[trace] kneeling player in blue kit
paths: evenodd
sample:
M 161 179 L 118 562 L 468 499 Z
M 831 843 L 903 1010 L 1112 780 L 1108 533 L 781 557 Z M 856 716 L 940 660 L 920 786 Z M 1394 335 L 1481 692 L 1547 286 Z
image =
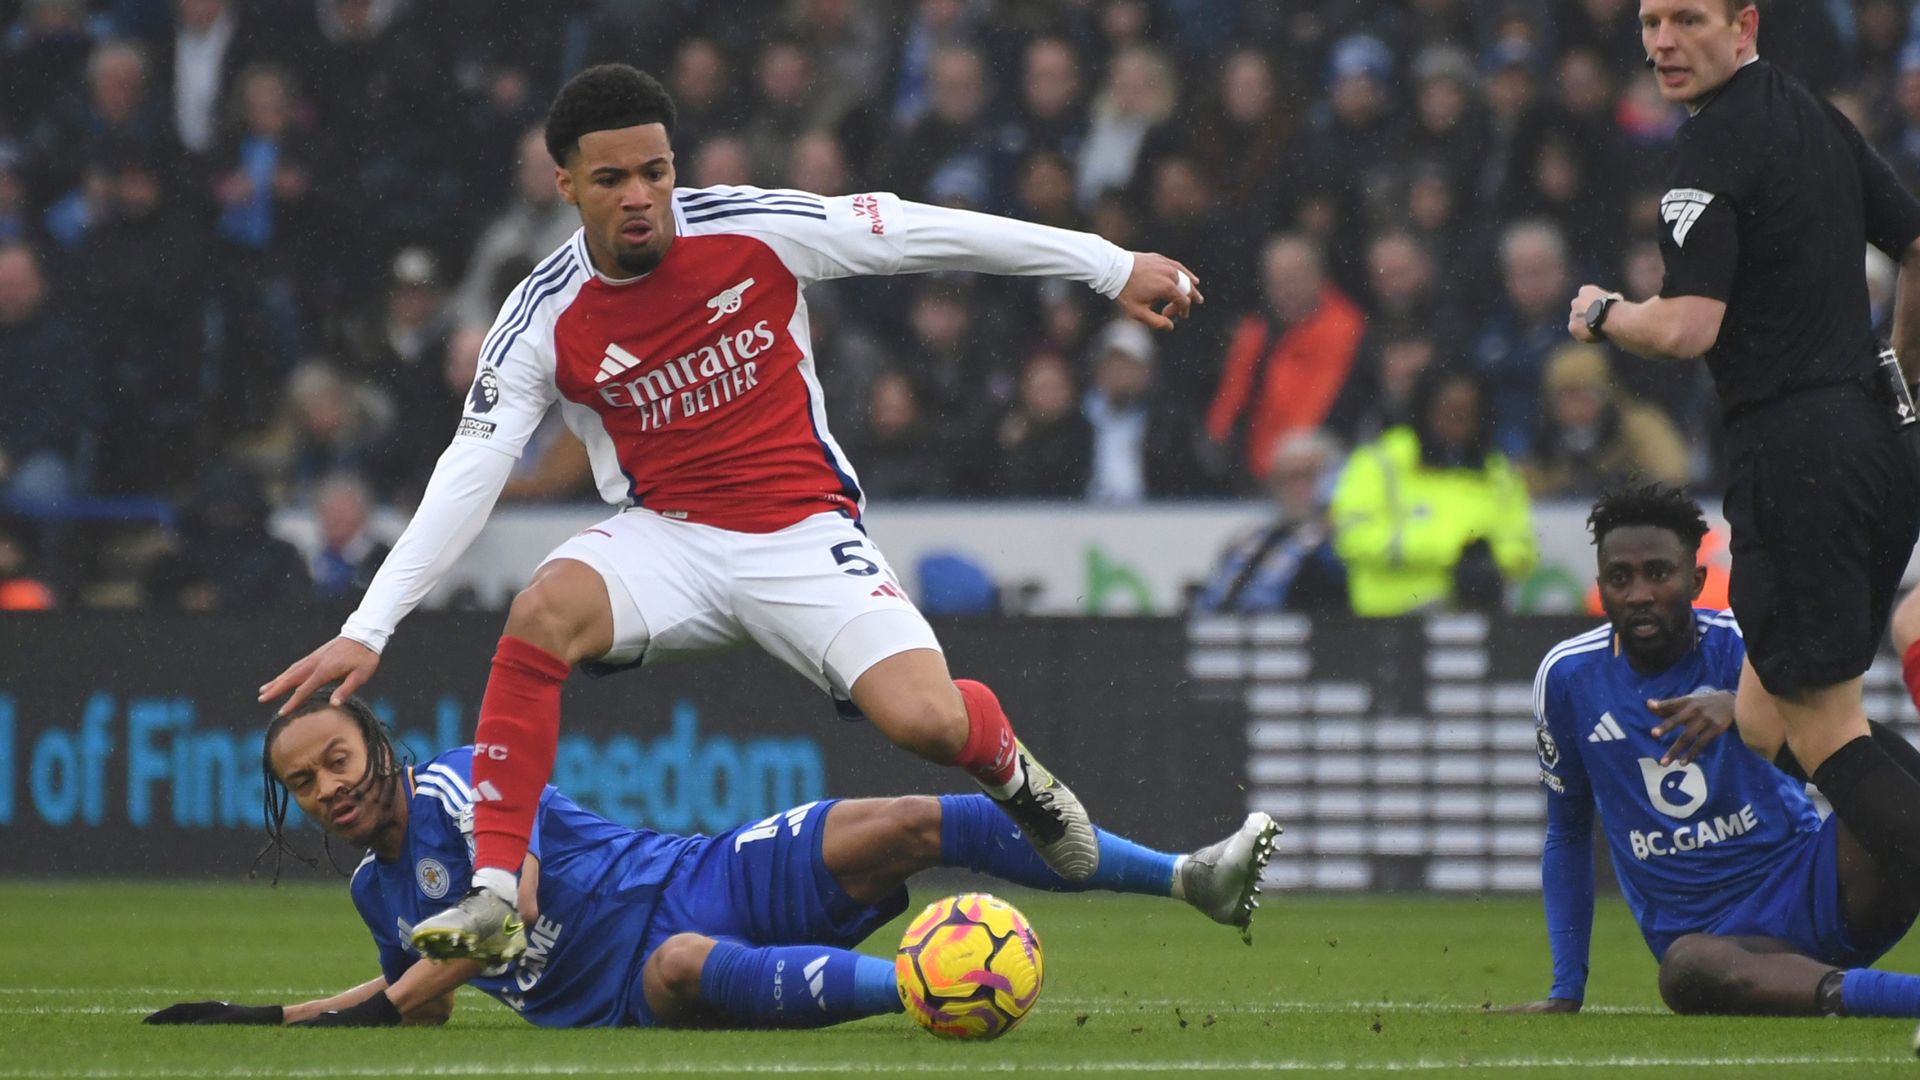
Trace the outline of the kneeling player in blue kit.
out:
M 647 1026 L 813 1027 L 902 1010 L 892 960 L 854 954 L 851 948 L 907 907 L 906 878 L 932 867 L 964 867 L 1037 889 L 1119 891 L 1176 897 L 1246 934 L 1278 828 L 1266 814 L 1252 814 L 1234 835 L 1189 855 L 1162 854 L 1099 830 L 1100 864 L 1088 882 L 1073 886 L 1053 873 L 985 795 L 818 801 L 712 837 L 685 837 L 625 828 L 586 811 L 549 785 L 542 794 L 520 888 L 520 918 L 511 918 L 505 934 L 521 947 L 509 962 L 485 971 L 473 960 L 427 961 L 409 951 L 411 925 L 439 910 L 470 873 L 472 815 L 471 746 L 448 751 L 420 767 L 399 763 L 384 727 L 357 698 L 336 708 L 323 693 L 268 728 L 263 755 L 272 840 L 281 849 L 288 797 L 331 835 L 370 849 L 352 876 L 351 895 L 377 946 L 381 976 L 329 998 L 281 1007 L 182 1002 L 150 1015 L 147 1023 L 232 1023 L 361 1026 L 443 1022 L 451 1012 L 455 987 L 469 982 L 542 1027 Z
M 1609 624 L 1556 645 L 1543 659 L 1534 686 L 1537 746 L 1549 810 L 1541 873 L 1554 972 L 1550 997 L 1518 1011 L 1573 1012 L 1584 999 L 1594 905 L 1592 822 L 1597 809 L 1621 891 L 1659 966 L 1663 1000 L 1678 1013 L 1920 1017 L 1920 977 L 1868 968 L 1910 929 L 1920 905 L 1906 869 L 1880 866 L 1837 817 L 1820 818 L 1779 731 L 1742 716 L 1741 739 L 1715 739 L 1730 726 L 1745 649 L 1732 613 L 1692 608 L 1706 575 L 1697 564 L 1699 543 L 1708 528 L 1697 505 L 1679 490 L 1653 485 L 1610 493 L 1597 502 L 1588 523 L 1597 546 L 1599 591 Z M 1920 776 L 1920 755 L 1897 734 L 1875 724 L 1874 735 L 1906 770 Z

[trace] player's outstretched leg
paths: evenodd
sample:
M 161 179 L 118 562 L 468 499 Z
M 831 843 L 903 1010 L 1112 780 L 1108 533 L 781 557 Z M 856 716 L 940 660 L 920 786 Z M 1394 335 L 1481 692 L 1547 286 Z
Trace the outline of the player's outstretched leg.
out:
M 1038 761 L 1016 737 L 996 696 L 987 686 L 969 678 L 953 681 L 965 704 L 970 735 L 961 760 L 981 763 L 969 770 L 1006 815 L 1021 829 L 1049 867 L 1066 880 L 1076 882 L 1089 880 L 1099 866 L 1100 848 L 1088 813 L 1073 792 Z
M 994 694 L 978 681 L 953 679 L 938 649 L 918 648 L 895 653 L 869 666 L 851 681 L 850 696 L 860 711 L 895 744 L 934 762 L 953 765 L 967 772 L 1023 831 L 1027 839 L 1056 872 L 1071 881 L 1085 881 L 1095 869 L 1100 855 L 1088 815 L 1078 798 L 1020 743 Z
M 1790 945 L 1778 939 L 1692 934 L 1676 939 L 1662 959 L 1658 980 L 1663 999 L 1672 1010 L 1683 1015 L 1827 1015 L 1920 1018 L 1920 976 L 1865 968 L 1841 969 L 1794 951 Z
M 1251 918 L 1258 905 L 1261 878 L 1281 829 L 1266 813 L 1253 812 L 1232 835 L 1184 856 L 1159 852 L 1102 829 L 1094 829 L 1100 855 L 1096 871 L 1084 882 L 1070 882 L 1053 872 L 1029 847 L 1008 835 L 1004 822 L 986 798 L 968 795 L 940 797 L 940 865 L 975 870 L 1019 885 L 1055 891 L 1098 890 L 1174 897 L 1183 900 L 1217 922 L 1238 928 L 1249 943 Z
M 540 795 L 551 774 L 557 750 L 562 685 L 575 662 L 607 653 L 613 642 L 612 612 L 604 579 L 593 568 L 577 560 L 556 559 L 543 565 L 527 588 L 515 597 L 493 660 L 480 711 L 472 759 L 474 870 L 471 889 L 458 905 L 415 924 L 410 940 L 419 953 L 433 959 L 472 958 L 491 965 L 506 962 L 527 945 L 517 912 L 518 874 L 526 855 Z
M 892 961 L 827 946 L 752 946 L 691 933 L 674 934 L 650 954 L 643 968 L 643 992 L 656 1021 L 664 1026 L 817 1027 L 904 1010 Z
M 1262 873 L 1274 850 L 1281 827 L 1266 813 L 1257 811 L 1249 814 L 1236 833 L 1181 858 L 1176 870 L 1176 894 L 1217 922 L 1239 928 L 1244 941 L 1251 945 L 1251 917 L 1258 906 Z
M 481 708 L 472 767 L 475 801 L 473 886 L 457 905 L 417 923 L 411 934 L 412 946 L 431 959 L 476 959 L 492 965 L 508 961 L 526 948 L 526 939 L 516 909 L 517 871 L 524 860 L 540 790 L 549 776 L 557 746 L 560 687 L 570 668 L 566 661 L 521 638 L 510 635 L 500 638 Z

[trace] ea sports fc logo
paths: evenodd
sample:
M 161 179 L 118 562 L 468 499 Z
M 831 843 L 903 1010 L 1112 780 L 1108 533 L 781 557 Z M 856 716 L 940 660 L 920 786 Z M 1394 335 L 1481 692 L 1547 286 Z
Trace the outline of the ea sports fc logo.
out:
M 1654 809 L 1667 816 L 1677 819 L 1684 819 L 1694 814 L 1706 803 L 1709 793 L 1704 773 L 1699 764 L 1663 765 L 1655 758 L 1641 756 L 1638 760 L 1646 790 Z
M 441 899 L 446 895 L 449 889 L 451 878 L 443 864 L 432 858 L 423 858 L 416 863 L 416 882 L 422 893 L 432 899 Z

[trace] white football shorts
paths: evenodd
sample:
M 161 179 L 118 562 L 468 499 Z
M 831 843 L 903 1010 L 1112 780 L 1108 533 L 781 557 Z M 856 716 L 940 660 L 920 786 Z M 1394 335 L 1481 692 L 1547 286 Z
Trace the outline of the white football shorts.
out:
M 606 582 L 614 623 L 614 647 L 599 662 L 604 669 L 655 663 L 677 654 L 711 650 L 751 640 L 842 702 L 849 701 L 852 684 L 878 661 L 911 649 L 941 649 L 929 624 L 905 594 L 884 556 L 852 521 L 839 513 L 820 513 L 772 534 L 742 533 L 665 517 L 633 507 L 580 532 L 552 551 L 544 562 L 571 558 L 594 568 Z

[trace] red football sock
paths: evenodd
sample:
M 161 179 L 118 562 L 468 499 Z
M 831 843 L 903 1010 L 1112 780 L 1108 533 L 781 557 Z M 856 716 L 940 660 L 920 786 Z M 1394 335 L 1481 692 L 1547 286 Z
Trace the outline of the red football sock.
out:
M 567 661 L 521 639 L 504 635 L 499 641 L 480 709 L 472 766 L 472 785 L 476 794 L 474 806 L 474 869 L 497 868 L 518 875 L 524 860 L 541 791 L 551 775 L 556 755 L 561 687 L 571 668 Z
M 1015 738 L 1008 720 L 995 694 L 985 684 L 969 679 L 957 679 L 954 684 L 961 694 L 967 711 L 969 726 L 968 736 L 954 764 L 991 789 L 1003 788 L 1014 779 L 1017 761 Z
M 1913 700 L 1920 706 L 1920 641 L 1915 641 L 1905 652 L 1902 659 L 1902 670 L 1905 683 Z

